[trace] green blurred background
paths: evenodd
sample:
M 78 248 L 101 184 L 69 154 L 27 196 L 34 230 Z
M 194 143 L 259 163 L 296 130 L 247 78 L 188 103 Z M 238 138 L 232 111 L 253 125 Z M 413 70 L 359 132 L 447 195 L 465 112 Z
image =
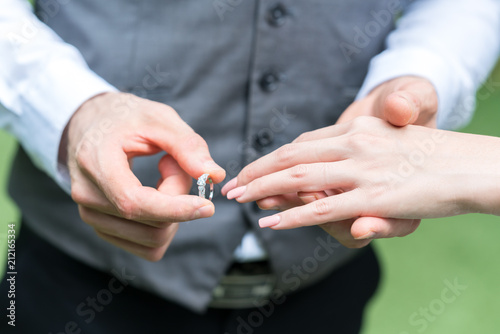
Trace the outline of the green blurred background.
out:
M 399 334 L 422 333 L 432 334 L 455 333 L 480 333 L 484 334 L 500 332 L 500 265 L 496 257 L 500 254 L 500 217 L 475 214 L 444 219 L 424 220 L 417 231 L 408 237 L 374 241 L 384 271 L 379 291 L 371 303 L 366 316 L 363 334 Z M 500 66 L 496 66 L 489 80 L 490 84 L 479 91 L 477 102 L 477 111 L 471 124 L 461 131 L 496 136 L 500 136 Z M 19 212 L 7 195 L 6 191 L 9 166 L 17 144 L 13 138 L 0 130 L 0 268 L 4 267 L 8 224 L 19 221 Z M 451 290 L 448 286 L 459 284 L 458 290 Z

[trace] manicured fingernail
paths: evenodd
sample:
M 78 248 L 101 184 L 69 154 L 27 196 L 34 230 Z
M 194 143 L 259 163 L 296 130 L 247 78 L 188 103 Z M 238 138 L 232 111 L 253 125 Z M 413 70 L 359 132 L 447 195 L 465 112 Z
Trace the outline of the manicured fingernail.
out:
M 245 186 L 240 186 L 242 187 L 238 187 L 234 189 L 233 189 L 227 193 L 227 199 L 229 199 L 229 200 L 237 198 L 241 196 L 245 193 L 247 187 Z
M 372 231 L 371 231 L 367 233 L 366 234 L 361 236 L 362 237 L 355 238 L 355 240 L 362 240 L 375 239 L 377 237 L 377 233 Z
M 214 212 L 214 208 L 213 205 L 206 205 L 200 208 L 199 208 L 195 214 L 196 218 L 205 218 L 210 217 L 212 216 Z
M 278 215 L 272 215 L 274 216 L 270 216 L 262 218 L 259 221 L 259 226 L 262 228 L 271 227 L 275 226 L 280 223 L 281 219 L 282 218 Z
M 221 192 L 224 197 L 230 190 L 234 189 L 237 185 L 237 178 L 235 177 L 229 181 L 222 187 Z

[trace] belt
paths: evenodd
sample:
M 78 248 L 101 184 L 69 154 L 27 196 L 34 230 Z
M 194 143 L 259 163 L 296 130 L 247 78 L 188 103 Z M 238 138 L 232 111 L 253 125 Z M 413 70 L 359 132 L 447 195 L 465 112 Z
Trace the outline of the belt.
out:
M 272 272 L 268 261 L 256 261 L 258 262 L 233 263 L 225 275 L 213 291 L 212 300 L 208 307 L 217 308 L 227 308 L 234 309 L 258 307 L 264 305 L 269 301 L 276 282 L 276 277 Z

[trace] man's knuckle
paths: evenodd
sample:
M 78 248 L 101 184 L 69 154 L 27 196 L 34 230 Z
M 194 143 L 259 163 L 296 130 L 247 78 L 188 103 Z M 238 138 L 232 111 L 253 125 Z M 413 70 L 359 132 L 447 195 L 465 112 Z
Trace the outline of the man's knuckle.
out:
M 152 223 L 154 224 L 153 226 L 158 229 L 164 229 L 169 227 L 172 223 L 168 221 L 157 221 Z
M 182 140 L 183 143 L 187 150 L 190 151 L 196 150 L 201 148 L 202 149 L 208 149 L 208 146 L 205 140 L 199 135 L 194 132 L 190 134 L 185 136 Z
M 132 220 L 139 217 L 138 206 L 136 202 L 132 193 L 128 192 L 123 192 L 115 201 L 115 205 L 118 212 L 124 219 Z
M 142 257 L 151 262 L 156 262 L 160 261 L 163 257 L 165 253 L 165 249 L 162 247 L 152 247 L 154 248 L 150 248 L 145 251 Z
M 171 218 L 177 220 L 184 220 L 185 213 L 187 208 L 186 207 L 185 205 L 177 205 L 179 206 L 174 206 L 171 211 Z
M 167 236 L 161 230 L 152 228 L 151 230 L 146 233 L 145 240 L 145 245 L 152 248 L 158 248 L 164 246 L 168 240 Z
M 79 183 L 73 183 L 71 186 L 71 197 L 74 202 L 78 204 L 85 204 L 87 197 L 86 199 L 85 193 Z
M 92 222 L 90 218 L 91 214 L 90 209 L 89 209 L 84 206 L 80 205 L 78 205 L 78 211 L 81 219 L 86 223 L 90 225 L 92 225 Z
M 80 150 L 79 148 L 75 156 L 75 158 L 76 166 L 81 170 L 87 171 L 91 169 L 90 162 L 90 160 L 88 156 L 85 152 L 87 150 L 82 149 L 83 146 L 80 146 Z
M 400 232 L 398 236 L 401 237 L 407 236 L 408 235 L 416 231 L 420 224 L 420 220 L 413 220 L 408 224 L 406 225 L 402 231 L 403 232 Z
M 258 200 L 260 201 L 256 201 L 257 206 L 262 210 L 268 210 L 276 206 L 275 205 L 275 204 L 268 200 Z
M 176 205 L 173 205 L 171 209 L 169 211 L 169 217 L 173 223 L 173 221 L 177 222 L 189 220 L 188 216 L 192 216 L 191 215 L 193 208 L 193 207 L 185 203 L 180 203 Z

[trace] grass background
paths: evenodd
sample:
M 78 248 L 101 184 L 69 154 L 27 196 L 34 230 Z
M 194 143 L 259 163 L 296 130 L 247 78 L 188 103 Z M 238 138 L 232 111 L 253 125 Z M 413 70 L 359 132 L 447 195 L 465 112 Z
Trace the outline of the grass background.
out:
M 475 214 L 449 218 L 423 221 L 419 229 L 408 237 L 374 241 L 383 269 L 382 283 L 376 296 L 372 301 L 367 311 L 363 334 L 399 334 L 422 333 L 432 334 L 455 333 L 498 333 L 500 329 L 500 266 L 498 258 L 500 254 L 500 217 Z M 0 268 L 4 268 L 7 230 L 7 224 L 19 221 L 19 212 L 7 195 L 6 191 L 9 166 L 16 147 L 15 139 L 0 130 Z M 500 136 L 500 88 L 493 85 L 493 92 L 483 87 L 482 92 L 489 96 L 485 99 L 478 99 L 476 113 L 471 124 L 461 131 Z M 452 302 L 446 303 L 442 301 L 442 293 L 447 281 L 452 282 L 456 280 L 467 287 Z M 491 75 L 491 82 L 500 84 L 500 65 Z M 412 315 L 420 323 L 414 323 L 409 320 Z M 427 316 L 418 314 L 427 310 Z M 453 294 L 447 293 L 449 299 Z

